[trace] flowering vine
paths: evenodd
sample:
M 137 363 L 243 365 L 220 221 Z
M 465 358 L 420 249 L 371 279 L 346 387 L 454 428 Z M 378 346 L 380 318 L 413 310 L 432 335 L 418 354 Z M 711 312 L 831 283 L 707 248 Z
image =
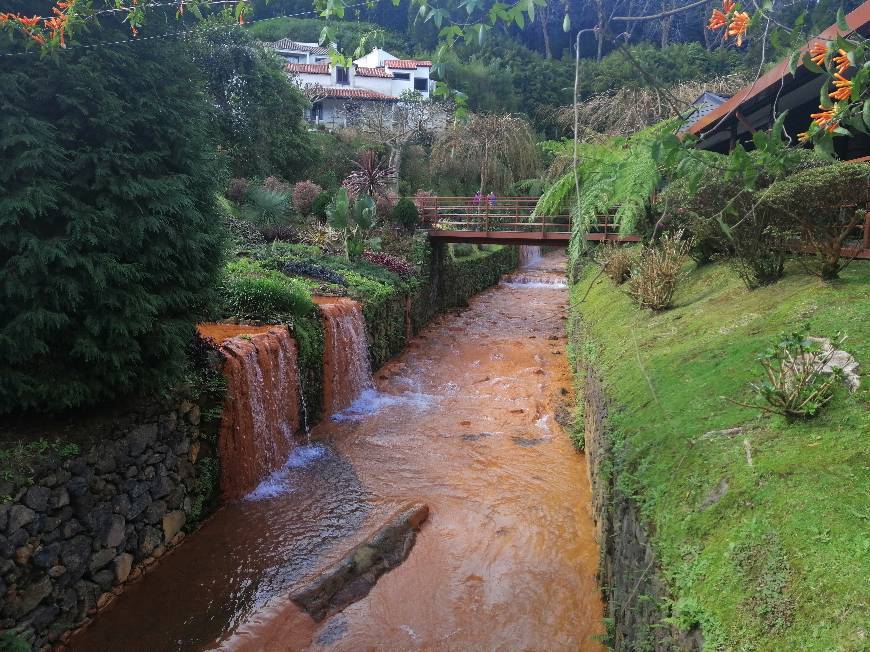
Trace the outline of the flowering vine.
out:
M 790 63 L 791 71 L 794 75 L 801 55 L 806 68 L 819 74 L 826 74 L 828 78 L 821 88 L 819 112 L 811 114 L 812 122 L 807 130 L 797 136 L 801 142 L 815 141 L 830 151 L 831 145 L 824 138 L 836 135 L 848 135 L 852 129 L 870 134 L 870 98 L 867 93 L 870 88 L 870 62 L 868 58 L 868 39 L 852 33 L 842 11 L 838 13 L 837 26 L 841 34 L 831 39 L 817 40 L 805 55 L 800 51 L 794 53 Z M 738 47 L 742 44 L 751 20 L 747 12 L 739 12 L 740 6 L 732 0 L 723 0 L 721 8 L 713 11 L 707 26 L 711 30 L 723 30 L 723 40 L 733 36 Z

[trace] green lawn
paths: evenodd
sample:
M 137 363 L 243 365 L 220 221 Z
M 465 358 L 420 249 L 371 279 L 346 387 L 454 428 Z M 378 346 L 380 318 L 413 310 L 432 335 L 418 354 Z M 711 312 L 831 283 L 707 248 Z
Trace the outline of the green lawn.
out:
M 760 417 L 758 412 L 731 404 L 721 397 L 752 401 L 747 383 L 760 377 L 761 367 L 753 358 L 781 332 L 809 323 L 813 335 L 849 334 L 844 347 L 862 363 L 862 374 L 870 365 L 870 264 L 856 261 L 835 285 L 826 286 L 794 264 L 778 284 L 749 292 L 724 263 L 693 270 L 676 296 L 676 308 L 659 314 L 638 310 L 624 292 L 603 275 L 596 280 L 584 303 L 580 301 L 598 271 L 589 266 L 571 292 L 575 314 L 582 315 L 589 340 L 580 350 L 593 357 L 612 397 L 611 422 L 621 488 L 635 497 L 650 525 L 665 579 L 669 582 L 675 601 L 672 618 L 685 627 L 700 622 L 708 649 L 747 650 L 865 650 L 870 648 L 870 422 L 870 378 L 864 377 L 860 391 L 852 396 L 843 388 L 817 419 L 791 424 L 779 417 Z M 729 485 L 724 497 L 702 511 L 699 507 L 723 479 Z M 706 432 L 742 426 L 743 435 L 702 437 Z

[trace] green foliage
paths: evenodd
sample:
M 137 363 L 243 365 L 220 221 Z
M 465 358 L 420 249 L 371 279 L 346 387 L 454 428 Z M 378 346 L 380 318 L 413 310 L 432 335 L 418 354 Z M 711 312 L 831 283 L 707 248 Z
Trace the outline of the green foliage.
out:
M 192 504 L 188 520 L 185 525 L 185 529 L 189 532 L 196 528 L 203 518 L 217 506 L 219 499 L 219 463 L 217 458 L 202 456 L 197 461 L 195 465 L 195 484 L 192 493 Z
M 18 635 L 11 631 L 7 631 L 0 634 L 0 652 L 30 652 L 32 648 L 30 644 Z
M 278 175 L 291 180 L 299 178 L 314 154 L 301 112 L 308 103 L 296 86 L 289 81 L 276 54 L 264 48 L 243 28 L 233 23 L 233 18 L 223 15 L 205 19 L 194 31 L 187 41 L 190 55 L 206 78 L 208 92 L 215 108 L 213 122 L 223 147 L 229 156 L 233 176 L 240 177 Z
M 74 48 L 57 57 L 6 57 L 0 75 L 0 274 L 0 410 L 58 410 L 96 402 L 135 391 L 155 392 L 174 382 L 182 371 L 183 352 L 197 318 L 204 313 L 222 261 L 223 226 L 215 217 L 215 196 L 223 183 L 208 130 L 209 108 L 195 68 L 186 61 L 183 51 L 170 42 L 154 48 L 148 42 L 105 48 Z M 99 35 L 106 40 L 118 34 L 104 31 Z
M 416 228 L 420 220 L 418 211 L 413 201 L 406 197 L 401 197 L 393 209 L 390 217 L 392 222 L 397 225 L 401 226 L 410 231 Z
M 456 243 L 451 245 L 450 246 L 451 254 L 454 259 L 475 256 L 477 253 L 477 249 L 475 245 L 466 243 Z
M 327 220 L 327 209 L 332 201 L 332 196 L 327 192 L 321 192 L 316 197 L 313 203 L 312 210 L 312 214 L 323 221 Z
M 835 367 L 829 374 L 822 371 L 832 362 L 835 348 L 842 343 L 843 338 L 836 342 L 834 348 L 825 351 L 819 342 L 808 339 L 809 325 L 799 332 L 782 333 L 774 344 L 757 355 L 756 359 L 764 369 L 763 380 L 751 383 L 753 393 L 768 405 L 754 405 L 736 402 L 747 407 L 755 407 L 765 412 L 781 415 L 791 421 L 815 416 L 834 396 L 834 390 L 843 379 L 843 369 Z
M 78 455 L 80 449 L 77 444 L 56 439 L 52 441 L 42 438 L 34 441 L 22 441 L 0 449 L 0 480 L 11 482 L 14 486 L 29 485 L 33 483 L 35 470 L 39 465 L 52 460 L 56 462 L 72 458 Z
M 285 224 L 290 211 L 290 193 L 274 190 L 270 190 L 263 187 L 254 187 L 247 193 L 245 202 L 241 208 L 242 215 L 247 219 L 260 227 L 276 226 Z
M 824 279 L 835 279 L 849 261 L 847 256 L 844 261 L 843 248 L 853 236 L 855 228 L 864 217 L 864 212 L 870 204 L 870 163 L 836 163 L 820 169 L 815 168 L 805 169 L 774 183 L 762 194 L 760 209 L 780 216 L 785 220 L 792 222 L 800 232 L 804 241 L 815 249 L 817 256 L 816 272 Z
M 275 321 L 285 320 L 292 316 L 300 316 L 310 313 L 314 308 L 310 292 L 305 284 L 296 279 L 290 278 L 276 270 L 268 268 L 261 263 L 247 258 L 241 258 L 227 264 L 221 289 L 221 314 L 242 318 Z
M 626 406 L 609 414 L 608 436 L 614 447 L 614 476 L 627 485 L 647 524 L 661 573 L 678 608 L 674 614 L 683 624 L 699 620 L 705 645 L 713 649 L 862 649 L 866 587 L 855 578 L 870 575 L 870 557 L 862 553 L 870 546 L 863 517 L 870 478 L 864 470 L 870 414 L 867 389 L 842 396 L 811 420 L 756 419 L 744 409 L 722 400 L 721 396 L 741 397 L 760 368 L 748 362 L 780 332 L 794 330 L 796 319 L 810 322 L 812 333 L 849 332 L 848 351 L 860 362 L 870 358 L 865 316 L 870 312 L 870 267 L 850 265 L 837 285 L 822 284 L 805 274 L 787 274 L 777 285 L 747 292 L 732 268 L 720 262 L 692 270 L 679 287 L 671 311 L 658 313 L 639 310 L 625 293 L 609 283 L 592 282 L 599 270 L 589 266 L 571 292 L 575 314 L 583 317 L 583 334 L 597 345 L 596 369 L 603 375 L 610 405 Z M 724 478 L 728 491 L 715 503 L 699 508 Z M 739 436 L 718 433 L 739 426 L 744 430 Z
M 582 250 L 586 233 L 601 217 L 609 216 L 609 222 L 623 234 L 632 233 L 646 215 L 651 196 L 659 181 L 660 175 L 651 147 L 653 140 L 666 124 L 640 132 L 629 138 L 613 138 L 601 144 L 582 144 L 578 156 L 578 172 L 580 179 L 580 197 L 576 197 L 574 172 L 570 170 L 558 178 L 539 199 L 535 211 L 539 215 L 558 215 L 570 211 L 573 217 L 571 250 Z M 571 145 L 566 142 L 562 147 L 562 156 L 568 159 Z
M 323 324 L 316 314 L 294 318 L 292 326 L 293 336 L 299 347 L 298 367 L 300 377 L 306 427 L 310 427 L 317 422 L 322 408 L 323 390 L 323 365 L 324 337 Z
M 389 51 L 396 56 L 403 56 L 413 51 L 413 46 L 405 36 L 371 23 L 360 21 L 349 22 L 330 21 L 329 26 L 333 28 L 336 42 L 340 50 L 350 52 L 355 51 L 365 37 L 371 47 L 380 47 Z M 264 41 L 274 41 L 287 37 L 304 42 L 319 42 L 323 29 L 328 25 L 326 20 L 293 18 L 278 18 L 271 20 L 259 22 L 250 26 L 247 31 L 256 39 Z M 277 3 L 264 4 L 257 14 L 262 15 L 268 13 Z M 310 9 L 312 4 L 308 3 L 304 9 Z M 373 42 L 369 36 L 376 32 Z

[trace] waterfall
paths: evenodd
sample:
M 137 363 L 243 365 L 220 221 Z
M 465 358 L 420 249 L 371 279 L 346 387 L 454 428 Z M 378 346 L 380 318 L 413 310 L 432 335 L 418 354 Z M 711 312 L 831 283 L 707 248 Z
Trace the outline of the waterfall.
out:
M 367 389 L 372 388 L 371 367 L 366 336 L 365 322 L 360 304 L 354 300 L 317 298 L 317 302 L 322 313 L 325 333 L 324 350 L 324 414 L 332 415 L 347 408 Z
M 521 245 L 519 248 L 519 266 L 522 268 L 533 265 L 541 259 L 541 247 L 537 246 Z
M 221 485 L 224 498 L 239 499 L 255 488 L 261 480 L 284 464 L 293 446 L 293 433 L 300 428 L 300 389 L 297 365 L 297 347 L 286 327 L 274 327 L 263 333 L 245 334 L 226 339 L 220 347 L 225 358 L 224 373 L 228 384 L 218 442 L 221 465 Z

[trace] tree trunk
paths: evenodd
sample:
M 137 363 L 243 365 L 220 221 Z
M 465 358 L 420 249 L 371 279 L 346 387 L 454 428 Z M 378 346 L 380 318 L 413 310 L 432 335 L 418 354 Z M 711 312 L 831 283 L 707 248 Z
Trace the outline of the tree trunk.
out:
M 550 41 L 550 37 L 548 29 L 549 21 L 549 7 L 545 10 L 541 9 L 538 10 L 538 15 L 541 25 L 544 43 L 545 57 L 547 59 L 552 59 L 552 54 Z
M 595 0 L 597 19 L 596 24 L 597 30 L 596 34 L 597 42 L 596 61 L 600 62 L 602 58 L 605 33 L 606 12 L 603 0 Z

